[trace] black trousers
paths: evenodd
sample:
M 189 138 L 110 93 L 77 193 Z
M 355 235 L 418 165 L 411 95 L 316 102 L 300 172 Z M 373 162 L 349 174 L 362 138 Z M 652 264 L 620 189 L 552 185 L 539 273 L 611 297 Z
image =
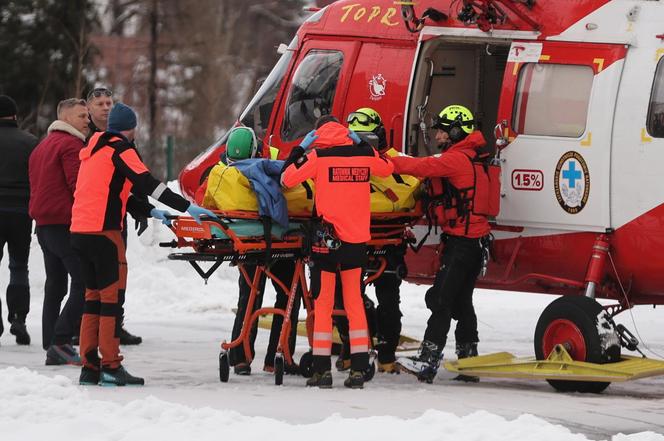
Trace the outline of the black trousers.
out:
M 236 316 L 232 332 L 233 341 L 240 335 L 243 325 L 244 316 L 247 309 L 251 288 L 240 273 L 239 282 L 239 293 Z M 273 317 L 268 346 L 264 365 L 273 366 L 283 320 L 282 315 L 274 315 Z M 276 260 L 269 270 L 289 288 L 291 284 L 295 270 L 294 262 L 287 260 Z M 291 315 L 291 330 L 288 343 L 291 355 L 294 351 L 297 332 L 297 324 L 302 294 L 301 289 L 298 288 Z M 275 308 L 285 309 L 288 301 L 288 292 L 284 292 L 274 281 L 272 283 L 276 292 Z M 243 345 L 230 349 L 229 357 L 231 365 L 246 362 Z M 266 276 L 262 276 L 254 307 L 254 311 L 262 306 Z M 257 331 L 257 322 L 255 322 L 250 332 L 250 345 L 253 357 L 255 353 L 254 347 Z M 256 265 L 246 265 L 245 268 L 250 279 L 253 279 L 256 269 Z
M 36 227 L 37 238 L 43 252 L 46 275 L 42 316 L 42 342 L 45 350 L 52 344 L 60 345 L 70 343 L 72 336 L 78 335 L 85 299 L 85 285 L 82 278 L 80 260 L 71 246 L 71 237 L 68 225 L 47 225 Z M 61 311 L 61 303 L 69 290 L 69 297 Z M 71 278 L 71 286 L 69 287 L 69 278 Z
M 477 321 L 472 299 L 475 284 L 481 270 L 482 258 L 482 248 L 479 240 L 453 236 L 447 236 L 443 252 L 441 266 L 436 274 L 433 286 L 427 290 L 425 297 L 426 305 L 431 311 L 431 315 L 427 323 L 424 339 L 436 344 L 442 349 L 445 345 L 452 317 L 458 321 L 455 333 L 456 343 L 465 343 L 478 342 Z
M 378 304 L 376 308 L 376 333 L 378 357 L 379 362 L 384 363 L 389 363 L 395 361 L 395 352 L 398 345 L 402 327 L 401 320 L 402 314 L 399 307 L 400 301 L 400 289 L 401 281 L 394 272 L 400 266 L 405 267 L 405 263 L 404 259 L 405 251 L 404 247 L 389 247 L 386 254 L 387 264 L 386 270 L 391 272 L 383 274 L 373 282 Z
M 32 220 L 27 214 L 7 211 L 0 211 L 0 262 L 3 257 L 3 251 L 6 243 L 8 249 L 10 277 L 6 292 L 6 297 L 8 312 L 9 323 L 15 319 L 25 320 L 29 311 L 30 299 L 30 293 L 28 273 L 28 265 L 32 227 Z M 2 303 L 0 299 L 0 335 L 3 331 L 2 316 Z

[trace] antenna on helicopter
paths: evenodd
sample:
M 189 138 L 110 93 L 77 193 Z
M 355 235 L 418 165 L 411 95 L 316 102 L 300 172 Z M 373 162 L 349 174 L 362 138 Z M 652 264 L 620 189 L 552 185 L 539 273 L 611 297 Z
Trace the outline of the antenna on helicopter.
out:
M 418 18 L 414 9 L 416 2 L 412 1 L 394 1 L 394 5 L 400 5 L 403 20 L 408 31 L 412 33 L 418 33 L 424 26 L 426 18 L 436 22 L 440 22 L 445 21 L 449 18 L 448 15 L 434 8 L 427 8 L 422 15 L 422 17 Z

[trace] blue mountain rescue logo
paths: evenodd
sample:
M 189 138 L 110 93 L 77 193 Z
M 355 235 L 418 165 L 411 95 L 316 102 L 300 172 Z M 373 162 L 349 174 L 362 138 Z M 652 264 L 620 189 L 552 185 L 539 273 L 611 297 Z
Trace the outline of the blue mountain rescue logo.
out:
M 578 153 L 574 151 L 568 151 L 559 160 L 556 167 L 554 175 L 554 188 L 556 197 L 559 204 L 567 213 L 576 214 L 580 212 L 585 206 L 588 200 L 590 188 L 590 179 L 588 166 L 582 156 Z

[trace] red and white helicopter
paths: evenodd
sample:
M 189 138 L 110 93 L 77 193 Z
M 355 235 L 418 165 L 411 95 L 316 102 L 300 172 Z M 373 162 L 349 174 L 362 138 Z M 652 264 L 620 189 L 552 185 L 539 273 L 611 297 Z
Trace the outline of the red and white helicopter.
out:
M 415 2 L 394 2 L 386 0 L 339 0 L 311 15 L 288 46 L 282 46 L 282 56 L 240 117 L 238 123 L 253 127 L 266 143 L 279 147 L 283 157 L 312 128 L 317 117 L 328 112 L 342 118 L 359 107 L 374 107 L 382 116 L 392 146 L 416 157 L 436 153 L 430 128 L 432 117 L 448 104 L 461 104 L 471 109 L 487 139 L 496 139 L 502 170 L 501 211 L 493 223 L 494 247 L 488 273 L 479 282 L 478 287 L 564 295 L 546 308 L 535 332 L 535 352 L 542 361 L 561 343 L 574 360 L 601 363 L 607 359 L 596 317 L 605 310 L 612 316 L 637 304 L 664 304 L 664 188 L 662 168 L 664 154 L 664 2 L 639 0 L 422 0 Z M 223 137 L 186 167 L 179 177 L 183 192 L 192 197 L 225 146 Z M 438 265 L 438 239 L 433 235 L 419 252 L 408 256 L 408 280 L 429 284 Z M 600 391 L 609 383 L 550 381 L 558 389 Z M 635 345 L 632 336 L 619 325 L 618 333 L 625 346 Z M 600 306 L 595 297 L 615 300 L 611 306 Z M 414 232 L 421 238 L 427 230 L 424 224 Z

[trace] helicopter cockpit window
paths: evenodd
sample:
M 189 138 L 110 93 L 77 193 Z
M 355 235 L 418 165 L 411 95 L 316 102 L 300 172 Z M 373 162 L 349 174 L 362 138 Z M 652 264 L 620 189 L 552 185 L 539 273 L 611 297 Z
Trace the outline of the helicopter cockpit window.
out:
M 240 120 L 243 125 L 253 128 L 258 138 L 261 139 L 265 136 L 276 97 L 286 72 L 294 53 L 297 48 L 297 36 L 290 43 L 286 51 L 282 55 L 255 95 L 240 116 Z
M 321 51 L 315 50 L 308 53 L 301 62 L 293 76 L 291 89 L 286 108 L 282 129 L 282 141 L 292 141 L 304 135 L 313 129 L 316 120 L 322 115 L 331 113 L 339 75 L 343 61 L 343 53 L 336 51 Z
M 578 138 L 583 135 L 586 125 L 590 97 L 594 75 L 593 69 L 589 66 L 577 65 L 547 64 L 528 63 L 523 66 L 520 72 L 515 101 L 512 125 L 515 131 L 520 134 Z
M 661 58 L 659 62 L 656 70 L 654 82 L 651 95 L 647 119 L 647 130 L 650 136 L 658 138 L 664 138 L 664 58 Z

